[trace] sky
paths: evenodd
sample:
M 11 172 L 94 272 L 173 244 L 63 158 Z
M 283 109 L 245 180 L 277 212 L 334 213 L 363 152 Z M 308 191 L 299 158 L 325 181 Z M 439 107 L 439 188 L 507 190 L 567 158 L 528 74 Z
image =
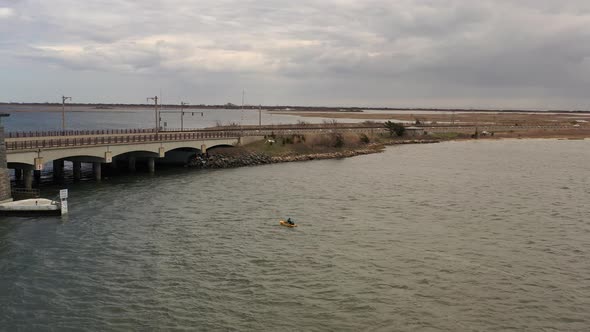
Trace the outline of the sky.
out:
M 590 109 L 590 0 L 288 0 L 96 0 L 92 1 L 58 0 L 0 0 L 0 102 L 59 102 L 62 95 L 72 96 L 75 103 L 145 103 L 147 97 L 161 94 L 165 103 L 222 104 L 229 102 L 240 104 L 243 90 L 246 104 L 391 107 Z

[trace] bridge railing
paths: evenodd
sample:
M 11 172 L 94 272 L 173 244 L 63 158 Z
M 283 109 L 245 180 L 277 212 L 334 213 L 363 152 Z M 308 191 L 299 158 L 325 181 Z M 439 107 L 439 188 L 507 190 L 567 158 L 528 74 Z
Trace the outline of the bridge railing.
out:
M 122 144 L 151 142 L 174 141 L 224 138 L 237 138 L 236 133 L 218 131 L 216 132 L 197 132 L 165 133 L 142 134 L 126 135 L 98 136 L 62 138 L 34 139 L 28 140 L 6 141 L 6 150 L 31 150 L 43 148 L 77 147 L 81 146 L 104 145 Z
M 193 128 L 180 130 L 180 128 L 165 128 L 157 132 L 160 133 L 176 132 L 229 131 L 235 131 L 272 130 L 298 130 L 326 128 L 341 128 L 339 129 L 355 128 L 381 127 L 381 124 L 369 125 L 360 123 L 358 124 L 339 124 L 331 126 L 324 124 L 309 124 L 299 125 L 281 124 L 257 126 L 248 125 L 244 126 L 227 126 L 207 128 Z M 6 132 L 5 135 L 6 138 L 24 138 L 47 137 L 89 136 L 110 135 L 125 135 L 148 134 L 156 134 L 155 128 L 138 128 L 136 129 L 107 129 L 85 130 L 48 131 L 28 131 Z
M 137 134 L 142 134 L 155 133 L 155 127 L 150 129 L 114 129 L 80 130 L 52 131 L 29 131 L 11 132 L 7 132 L 5 135 L 6 138 L 17 138 L 42 137 L 65 136 L 86 136 L 109 135 Z

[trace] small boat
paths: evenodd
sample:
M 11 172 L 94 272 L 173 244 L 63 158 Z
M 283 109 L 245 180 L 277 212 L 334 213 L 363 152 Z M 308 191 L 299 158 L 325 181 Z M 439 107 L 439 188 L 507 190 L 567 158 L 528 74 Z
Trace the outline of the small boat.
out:
M 280 220 L 280 225 L 287 227 L 297 227 L 297 224 L 290 224 L 286 221 L 282 220 Z

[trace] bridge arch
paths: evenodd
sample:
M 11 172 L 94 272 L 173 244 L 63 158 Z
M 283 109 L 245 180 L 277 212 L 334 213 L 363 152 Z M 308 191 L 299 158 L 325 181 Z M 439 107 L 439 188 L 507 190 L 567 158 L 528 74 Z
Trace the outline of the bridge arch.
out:
M 203 153 L 200 148 L 192 147 L 178 147 L 176 148 L 167 150 L 165 153 L 164 158 L 159 159 L 158 162 L 159 164 L 180 165 L 185 165 L 194 157 Z
M 159 151 L 139 150 L 132 150 L 134 151 L 129 151 L 121 152 L 116 154 L 112 153 L 112 157 L 116 159 L 125 159 L 129 157 L 133 157 L 142 159 L 147 158 L 158 158 L 159 156 Z

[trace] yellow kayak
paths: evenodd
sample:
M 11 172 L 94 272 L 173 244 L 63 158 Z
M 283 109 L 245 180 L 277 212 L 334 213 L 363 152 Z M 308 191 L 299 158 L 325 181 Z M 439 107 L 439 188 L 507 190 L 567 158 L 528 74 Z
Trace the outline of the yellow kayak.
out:
M 297 225 L 295 224 L 292 225 L 287 222 L 283 220 L 280 220 L 280 225 L 287 227 L 297 227 Z

